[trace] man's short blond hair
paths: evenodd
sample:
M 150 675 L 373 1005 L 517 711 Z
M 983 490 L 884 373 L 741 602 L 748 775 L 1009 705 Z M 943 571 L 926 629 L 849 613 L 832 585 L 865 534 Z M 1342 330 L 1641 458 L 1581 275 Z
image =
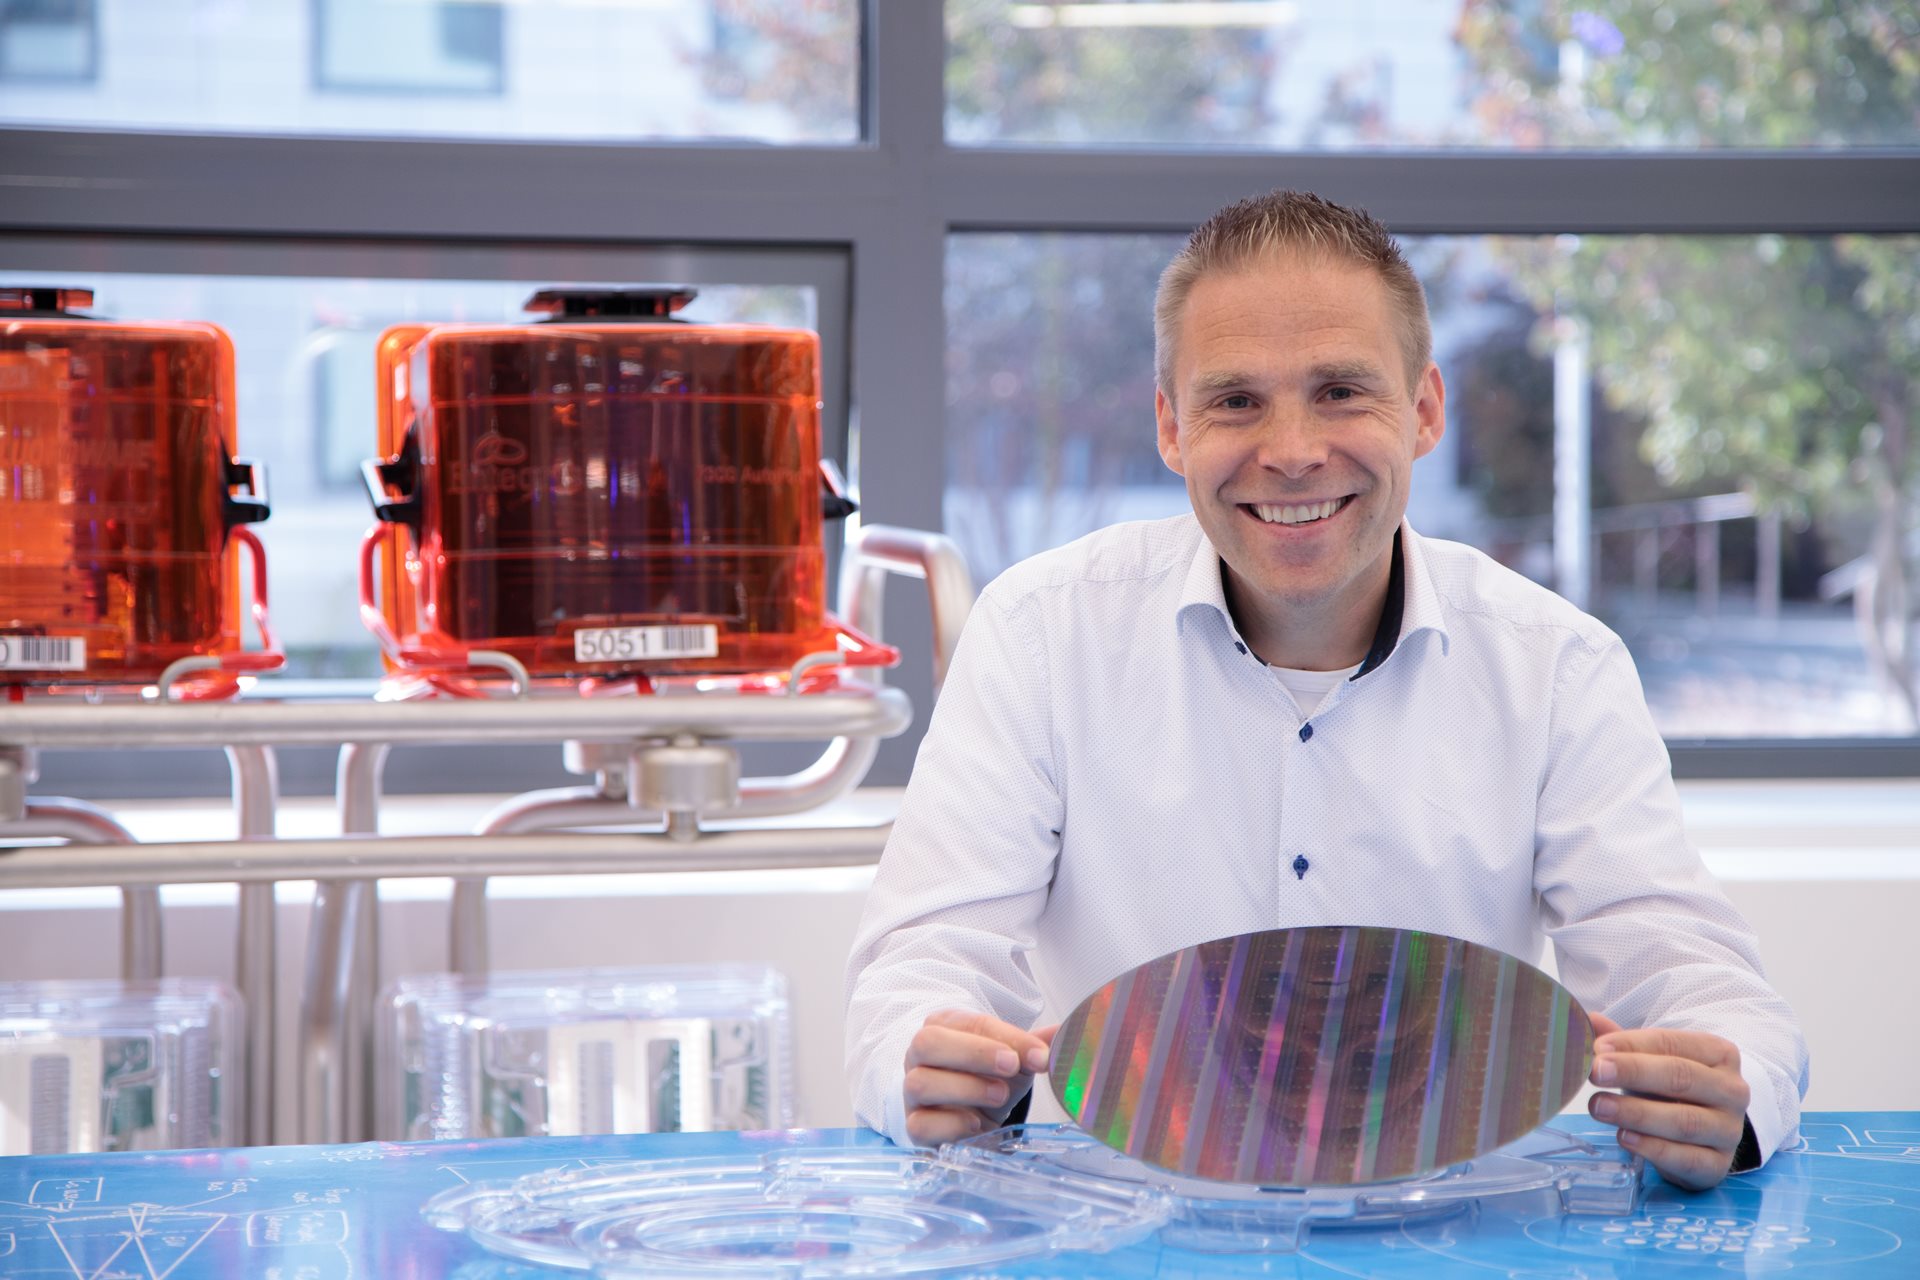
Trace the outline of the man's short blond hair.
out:
M 1282 190 L 1244 199 L 1220 210 L 1198 228 L 1160 276 L 1155 305 L 1156 378 L 1160 390 L 1176 403 L 1174 376 L 1178 330 L 1187 298 L 1202 276 L 1237 270 L 1270 255 L 1289 251 L 1344 260 L 1376 271 L 1401 317 L 1401 344 L 1411 396 L 1431 357 L 1431 327 L 1423 288 L 1388 229 L 1364 210 L 1338 205 L 1311 193 Z

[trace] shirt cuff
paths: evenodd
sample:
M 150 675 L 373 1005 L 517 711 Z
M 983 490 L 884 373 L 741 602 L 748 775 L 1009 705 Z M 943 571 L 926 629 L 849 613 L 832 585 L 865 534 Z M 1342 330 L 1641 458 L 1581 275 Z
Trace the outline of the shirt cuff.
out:
M 1742 1168 L 1737 1153 L 1734 1172 L 1744 1172 L 1761 1166 L 1773 1154 L 1797 1135 L 1797 1115 L 1790 1118 L 1781 1113 L 1779 1084 L 1761 1061 L 1743 1054 L 1740 1071 L 1750 1090 L 1750 1099 L 1746 1114 L 1747 1133 L 1743 1134 L 1742 1147 L 1744 1151 L 1747 1136 L 1753 1139 L 1758 1158 L 1755 1164 Z
M 878 1117 L 866 1117 L 877 1129 L 898 1146 L 912 1148 L 917 1146 L 907 1134 L 904 1094 L 904 1062 L 908 1046 L 920 1022 L 903 1020 L 905 1032 L 892 1037 L 868 1061 L 867 1069 L 879 1077 Z
M 1760 1168 L 1764 1162 L 1750 1118 L 1743 1118 L 1743 1132 L 1733 1157 L 1729 1172 L 1733 1174 L 1739 1174 L 1754 1171 Z

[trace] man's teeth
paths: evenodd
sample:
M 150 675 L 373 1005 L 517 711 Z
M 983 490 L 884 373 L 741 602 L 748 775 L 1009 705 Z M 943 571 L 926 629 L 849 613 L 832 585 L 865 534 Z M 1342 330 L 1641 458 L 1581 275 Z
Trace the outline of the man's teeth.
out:
M 1325 518 L 1337 512 L 1345 503 L 1345 499 L 1337 499 L 1315 504 L 1297 505 L 1251 504 L 1251 508 L 1263 521 L 1290 524 L 1298 524 Z

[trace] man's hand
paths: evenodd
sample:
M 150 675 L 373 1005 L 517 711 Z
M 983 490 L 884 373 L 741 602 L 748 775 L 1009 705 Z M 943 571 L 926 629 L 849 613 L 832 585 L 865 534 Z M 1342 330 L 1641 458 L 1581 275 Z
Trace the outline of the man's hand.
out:
M 1751 1090 L 1739 1072 L 1739 1051 L 1731 1042 L 1710 1033 L 1669 1029 L 1625 1030 L 1603 1015 L 1593 1014 L 1590 1019 L 1598 1036 L 1592 1082 L 1600 1086 L 1619 1086 L 1624 1094 L 1598 1093 L 1589 1100 L 1592 1117 L 1618 1126 L 1621 1145 L 1641 1155 L 1669 1181 L 1692 1191 L 1715 1187 L 1728 1173 L 1743 1132 Z
M 930 1015 L 911 1041 L 905 1056 L 905 1094 L 907 1135 L 918 1145 L 931 1146 L 984 1132 L 998 1124 L 996 1117 L 1007 1104 L 1031 1086 L 1033 1073 L 1046 1069 L 1049 1046 L 1058 1026 L 1027 1031 L 985 1014 L 944 1009 Z

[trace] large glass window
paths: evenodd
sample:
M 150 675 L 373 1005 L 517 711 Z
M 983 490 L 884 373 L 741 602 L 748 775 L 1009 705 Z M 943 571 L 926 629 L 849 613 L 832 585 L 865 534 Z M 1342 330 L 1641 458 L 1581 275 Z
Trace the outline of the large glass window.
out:
M 1913 733 L 1916 721 L 1912 602 L 1920 583 L 1920 460 L 1910 438 L 1920 412 L 1920 238 L 1671 237 L 1417 238 L 1407 248 L 1429 291 L 1437 357 L 1449 389 L 1447 436 L 1416 469 L 1409 519 L 1422 533 L 1469 542 L 1589 607 L 1624 636 L 1638 661 L 1657 718 L 1668 737 L 1835 736 Z M 946 307 L 950 331 L 947 525 L 982 576 L 1115 520 L 1186 511 L 1186 492 L 1154 448 L 1151 303 L 1158 272 L 1183 241 L 1180 236 L 967 234 L 949 240 Z M 1584 451 L 1584 494 L 1556 477 L 1556 453 Z
M 1909 146 L 1920 141 L 1920 11 L 1905 0 L 1803 0 L 1767 5 L 1671 0 L 1350 0 L 1334 5 L 1288 0 L 948 0 L 947 132 L 955 143 L 1314 149 L 1405 147 L 1770 147 Z
M 374 343 L 384 327 L 401 322 L 518 322 L 530 319 L 520 308 L 534 290 L 565 281 L 356 278 L 0 270 L 0 285 L 50 282 L 95 290 L 95 314 L 114 319 L 210 320 L 226 329 L 235 343 L 239 452 L 266 462 L 274 514 L 257 529 L 268 559 L 272 621 L 288 654 L 287 677 L 375 676 L 381 671 L 377 647 L 358 619 L 358 547 L 372 517 L 359 476 L 360 460 L 376 454 Z M 817 329 L 821 324 L 817 290 L 802 285 L 705 285 L 681 318 L 698 321 L 745 321 Z M 828 439 L 844 448 L 844 432 L 829 428 Z
M 307 0 L 137 0 L 96 6 L 88 0 L 0 0 L 0 122 L 17 125 L 284 134 L 596 140 L 707 139 L 794 143 L 849 143 L 859 139 L 860 0 Z M 87 66 L 85 90 L 45 79 L 73 80 Z

